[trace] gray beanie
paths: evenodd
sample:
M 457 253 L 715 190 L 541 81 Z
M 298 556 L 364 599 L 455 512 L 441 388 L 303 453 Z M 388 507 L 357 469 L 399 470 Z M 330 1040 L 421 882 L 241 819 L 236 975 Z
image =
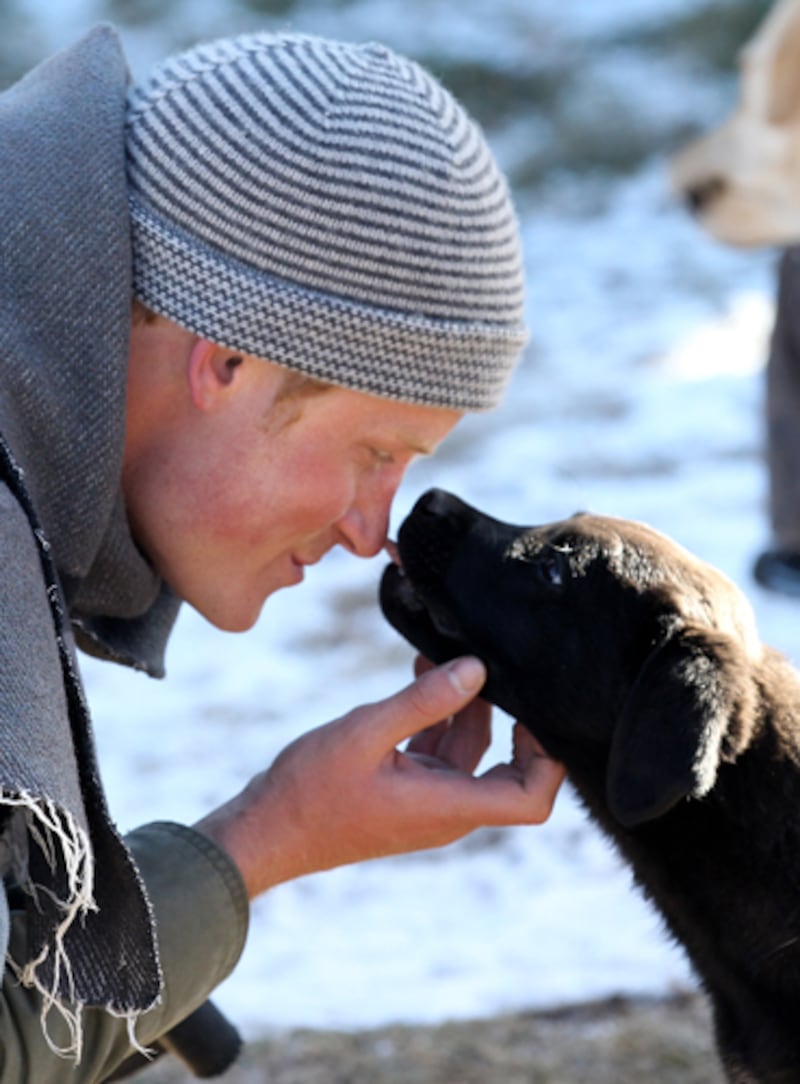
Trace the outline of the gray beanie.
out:
M 476 410 L 495 406 L 527 338 L 523 320 L 523 278 L 518 225 L 507 186 L 480 131 L 448 92 L 418 65 L 377 44 L 346 44 L 308 36 L 261 33 L 209 43 L 168 59 L 129 94 L 126 135 L 136 297 L 148 307 L 218 345 L 269 360 L 327 382 L 411 403 Z

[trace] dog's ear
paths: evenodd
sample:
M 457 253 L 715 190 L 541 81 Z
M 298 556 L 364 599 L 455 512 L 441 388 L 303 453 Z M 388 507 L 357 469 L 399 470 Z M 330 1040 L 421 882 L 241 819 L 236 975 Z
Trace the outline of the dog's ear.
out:
M 763 25 L 763 31 L 742 56 L 743 68 L 747 87 L 757 104 L 766 109 L 765 122 L 771 126 L 789 125 L 797 120 L 800 85 L 797 57 L 800 46 L 800 17 L 796 6 L 786 5 L 783 11 L 775 11 L 774 20 L 766 19 Z
M 743 646 L 732 637 L 707 630 L 683 629 L 655 648 L 646 660 L 626 700 L 614 732 L 607 774 L 607 800 L 613 816 L 626 827 L 632 827 L 661 816 L 684 797 L 700 798 L 714 786 L 720 760 L 732 759 L 743 747 L 752 728 L 756 698 L 752 669 Z

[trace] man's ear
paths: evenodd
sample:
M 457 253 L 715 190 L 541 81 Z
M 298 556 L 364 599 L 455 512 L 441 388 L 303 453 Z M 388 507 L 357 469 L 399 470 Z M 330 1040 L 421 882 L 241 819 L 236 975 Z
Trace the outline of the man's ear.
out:
M 733 637 L 704 630 L 681 630 L 654 649 L 645 662 L 622 709 L 613 737 L 606 782 L 608 805 L 616 820 L 630 828 L 661 816 L 683 798 L 701 798 L 714 786 L 720 761 L 733 759 L 747 742 L 755 718 L 756 694 L 751 665 L 743 648 Z
M 228 350 L 199 337 L 194 342 L 189 353 L 187 364 L 187 377 L 193 403 L 199 409 L 205 411 L 214 409 L 217 404 L 224 399 L 234 383 L 236 372 L 243 360 L 242 356 L 233 354 Z

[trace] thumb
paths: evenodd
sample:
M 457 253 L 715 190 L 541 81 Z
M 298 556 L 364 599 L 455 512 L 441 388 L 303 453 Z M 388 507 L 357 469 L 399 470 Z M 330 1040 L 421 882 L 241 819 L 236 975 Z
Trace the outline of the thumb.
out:
M 372 706 L 374 733 L 380 732 L 381 740 L 395 745 L 459 711 L 477 696 L 486 679 L 486 669 L 481 660 L 473 656 L 464 656 L 424 672 L 398 693 Z

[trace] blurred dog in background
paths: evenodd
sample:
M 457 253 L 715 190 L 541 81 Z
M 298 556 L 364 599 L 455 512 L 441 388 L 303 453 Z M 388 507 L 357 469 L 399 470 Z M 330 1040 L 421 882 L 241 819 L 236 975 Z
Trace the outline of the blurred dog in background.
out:
M 785 245 L 800 241 L 800 0 L 779 0 L 740 55 L 740 101 L 731 116 L 717 129 L 688 145 L 673 159 L 671 171 L 674 187 L 686 200 L 701 225 L 720 241 L 742 246 Z
M 700 224 L 716 239 L 737 246 L 798 246 L 800 242 L 800 0 L 778 0 L 740 55 L 741 91 L 737 108 L 719 128 L 686 146 L 671 162 L 671 181 Z M 754 563 L 755 581 L 769 589 L 800 598 L 800 247 L 787 247 L 779 265 L 777 309 L 767 368 L 767 458 L 769 478 L 769 510 L 772 539 Z

